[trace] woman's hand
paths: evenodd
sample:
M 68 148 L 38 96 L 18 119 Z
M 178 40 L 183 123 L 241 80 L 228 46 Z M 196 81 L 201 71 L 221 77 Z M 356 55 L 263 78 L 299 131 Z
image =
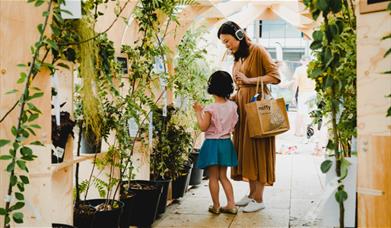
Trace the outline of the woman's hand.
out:
M 203 110 L 203 106 L 197 102 L 196 101 L 193 105 L 193 108 L 195 112 L 201 112 Z
M 238 82 L 240 83 L 238 84 L 250 84 L 249 78 L 244 74 L 241 72 L 237 71 L 234 76 L 235 76 L 235 80 Z

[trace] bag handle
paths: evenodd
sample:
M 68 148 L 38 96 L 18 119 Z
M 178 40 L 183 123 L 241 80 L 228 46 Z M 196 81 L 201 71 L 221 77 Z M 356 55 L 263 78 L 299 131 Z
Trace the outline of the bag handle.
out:
M 263 80 L 259 78 L 261 78 L 262 77 L 257 77 L 256 92 L 256 94 L 260 94 L 258 93 L 259 89 L 259 80 L 261 83 L 261 91 L 262 89 L 261 96 L 261 100 L 264 100 L 265 99 L 265 95 L 263 89 L 264 85 L 263 84 Z

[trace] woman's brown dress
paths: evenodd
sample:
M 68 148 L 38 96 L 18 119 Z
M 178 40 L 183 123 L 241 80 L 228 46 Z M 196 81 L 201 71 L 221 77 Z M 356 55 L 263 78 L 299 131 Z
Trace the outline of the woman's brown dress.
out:
M 233 141 L 238 157 L 238 166 L 232 168 L 231 173 L 232 180 L 251 180 L 258 181 L 266 185 L 272 185 L 275 181 L 275 162 L 276 158 L 275 137 L 256 139 L 250 138 L 247 127 L 246 115 L 244 107 L 256 93 L 256 85 L 244 85 L 236 84 L 238 89 L 235 97 L 239 110 L 239 121 L 235 129 L 233 136 Z M 251 44 L 249 48 L 249 56 L 242 60 L 235 62 L 233 68 L 233 72 L 240 71 L 250 78 L 269 75 L 280 80 L 277 67 L 266 50 L 262 47 L 254 44 Z M 264 86 L 263 90 L 267 95 L 269 92 L 266 86 Z

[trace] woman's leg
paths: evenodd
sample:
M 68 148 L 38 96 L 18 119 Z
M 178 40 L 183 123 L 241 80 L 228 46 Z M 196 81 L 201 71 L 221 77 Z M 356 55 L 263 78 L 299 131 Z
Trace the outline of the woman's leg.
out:
M 264 186 L 266 186 L 258 181 L 256 181 L 255 184 L 255 189 L 254 193 L 251 198 L 252 198 L 259 203 L 263 202 L 263 198 Z
M 249 190 L 250 188 L 249 198 L 255 199 L 254 198 L 255 196 L 254 195 L 256 191 L 256 182 L 258 181 L 255 181 L 249 180 Z
M 235 206 L 233 188 L 231 183 L 229 180 L 226 175 L 227 167 L 224 167 L 220 166 L 219 169 L 219 175 L 220 181 L 224 190 L 225 194 L 227 198 L 227 204 L 225 208 L 234 208 Z
M 209 188 L 211 195 L 213 203 L 213 207 L 216 208 L 220 208 L 219 197 L 219 167 L 217 166 L 210 166 L 209 168 L 208 166 L 209 184 Z

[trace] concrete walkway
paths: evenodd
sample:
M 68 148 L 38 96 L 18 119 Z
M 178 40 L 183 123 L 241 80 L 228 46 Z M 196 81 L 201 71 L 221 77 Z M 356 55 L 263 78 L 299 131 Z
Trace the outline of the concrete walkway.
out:
M 274 186 L 265 188 L 264 201 L 266 205 L 266 209 L 253 213 L 244 213 L 240 210 L 237 215 L 228 215 L 226 214 L 214 215 L 208 212 L 208 207 L 211 203 L 208 187 L 208 180 L 203 180 L 201 184 L 189 190 L 182 199 L 168 207 L 166 212 L 153 225 L 153 227 L 305 227 L 319 227 L 319 221 L 309 221 L 307 214 L 316 206 L 324 187 L 324 176 L 320 171 L 320 164 L 323 160 L 323 156 L 314 156 L 312 154 L 316 139 L 312 142 L 306 143 L 306 138 L 293 136 L 293 130 L 278 137 L 277 148 L 286 148 L 293 145 L 297 145 L 297 153 L 284 155 L 280 154 L 277 155 L 277 167 L 276 171 L 277 179 Z M 235 193 L 235 200 L 240 199 L 244 194 L 248 194 L 248 184 L 245 182 L 240 182 L 232 181 Z M 226 200 L 221 187 L 220 194 L 221 205 L 225 205 Z M 292 120 L 295 117 L 290 116 Z

